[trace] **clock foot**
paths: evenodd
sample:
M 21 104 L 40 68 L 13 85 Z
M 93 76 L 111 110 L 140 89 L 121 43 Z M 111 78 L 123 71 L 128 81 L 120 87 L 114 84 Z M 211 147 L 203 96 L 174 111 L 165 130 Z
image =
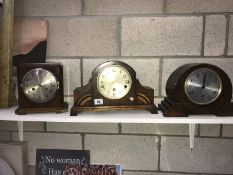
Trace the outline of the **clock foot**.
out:
M 158 111 L 156 106 L 153 107 L 152 105 L 152 109 L 148 110 L 148 111 L 152 113 L 150 114 L 158 114 Z
M 66 103 L 64 103 L 64 106 L 58 107 L 48 107 L 32 108 L 25 108 L 19 107 L 15 110 L 15 114 L 19 115 L 23 115 L 35 113 L 52 113 L 50 112 L 59 113 L 63 113 L 68 111 L 68 104 Z
M 15 110 L 15 114 L 20 115 L 26 115 L 27 113 L 22 110 L 20 109 L 22 108 L 18 108 Z
M 70 114 L 70 116 L 77 116 L 79 114 L 76 112 L 71 111 Z
M 151 112 L 150 110 L 151 114 L 158 114 L 157 110 L 151 110 Z

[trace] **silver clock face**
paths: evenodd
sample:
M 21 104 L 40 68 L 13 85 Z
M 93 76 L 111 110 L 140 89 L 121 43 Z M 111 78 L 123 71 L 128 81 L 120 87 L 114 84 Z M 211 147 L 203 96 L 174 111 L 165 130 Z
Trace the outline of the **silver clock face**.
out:
M 109 99 L 119 99 L 124 97 L 129 91 L 132 85 L 132 80 L 130 75 L 128 71 L 123 67 L 119 65 L 110 65 L 108 66 L 103 68 L 101 72 L 99 74 L 97 78 L 97 87 L 99 92 L 105 97 Z
M 203 105 L 209 104 L 215 101 L 219 96 L 221 92 L 222 88 L 222 82 L 220 78 L 217 73 L 210 69 L 206 68 L 201 68 L 192 72 L 187 78 L 185 84 L 185 91 L 186 95 L 192 102 L 196 104 Z
M 27 98 L 33 102 L 40 103 L 48 102 L 49 101 L 54 97 L 56 92 L 59 87 L 58 88 L 58 83 L 55 76 L 49 71 L 41 68 L 37 68 L 29 71 L 23 77 L 21 86 L 24 93 Z

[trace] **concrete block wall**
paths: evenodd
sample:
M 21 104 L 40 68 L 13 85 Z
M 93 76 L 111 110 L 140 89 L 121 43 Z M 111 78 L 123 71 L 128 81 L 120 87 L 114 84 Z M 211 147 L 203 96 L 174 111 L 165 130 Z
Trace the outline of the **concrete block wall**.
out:
M 66 100 L 72 104 L 72 93 L 74 88 L 86 84 L 91 75 L 92 70 L 99 64 L 107 60 L 120 60 L 126 62 L 134 68 L 142 84 L 153 87 L 155 91 L 155 102 L 159 102 L 165 94 L 164 90 L 168 77 L 175 69 L 184 64 L 193 62 L 214 64 L 225 70 L 233 82 L 233 0 L 68 0 L 21 0 L 15 2 L 15 18 L 34 18 L 45 19 L 49 21 L 47 61 L 60 62 L 64 65 L 64 78 Z M 147 124 L 85 124 L 63 123 L 25 123 L 25 138 L 29 145 L 29 164 L 32 168 L 35 164 L 35 148 L 91 149 L 91 163 L 121 164 L 125 175 L 171 175 L 190 174 L 194 175 L 201 174 L 233 174 L 233 125 L 201 125 L 196 128 L 195 150 L 189 150 L 188 125 Z M 16 123 L 10 122 L 0 122 L 0 140 L 18 140 Z

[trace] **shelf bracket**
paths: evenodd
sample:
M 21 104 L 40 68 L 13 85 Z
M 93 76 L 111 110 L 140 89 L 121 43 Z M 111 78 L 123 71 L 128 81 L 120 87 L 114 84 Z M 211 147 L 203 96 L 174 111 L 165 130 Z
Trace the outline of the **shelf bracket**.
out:
M 189 124 L 189 135 L 190 145 L 190 149 L 193 150 L 194 146 L 195 131 L 195 124 Z
M 18 131 L 19 137 L 19 141 L 23 141 L 24 140 L 23 135 L 23 121 L 19 121 L 17 122 L 18 126 Z

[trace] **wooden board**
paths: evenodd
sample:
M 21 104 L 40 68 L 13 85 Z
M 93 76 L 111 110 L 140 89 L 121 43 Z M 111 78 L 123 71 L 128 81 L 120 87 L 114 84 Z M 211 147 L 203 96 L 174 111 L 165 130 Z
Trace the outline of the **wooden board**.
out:
M 3 6 L 1 20 L 2 22 L 0 32 L 0 107 L 7 107 L 11 106 L 11 93 L 12 89 L 11 84 L 12 64 L 12 55 L 13 35 L 13 26 L 14 6 L 14 0 L 7 0 L 3 1 Z

